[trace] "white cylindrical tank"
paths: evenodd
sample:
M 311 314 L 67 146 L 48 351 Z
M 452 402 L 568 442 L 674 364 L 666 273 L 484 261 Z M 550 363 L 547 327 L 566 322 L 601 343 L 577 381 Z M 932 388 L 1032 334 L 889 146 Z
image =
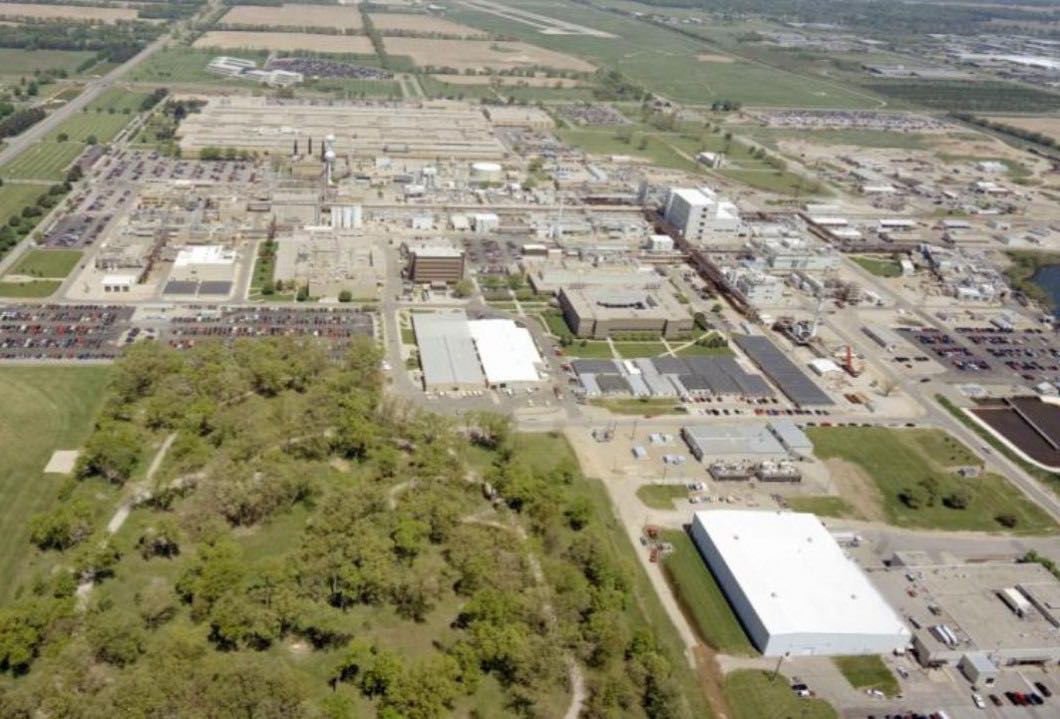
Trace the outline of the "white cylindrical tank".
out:
M 470 176 L 471 182 L 500 182 L 503 176 L 503 168 L 499 163 L 493 162 L 484 161 L 472 163 Z
M 352 210 L 351 219 L 351 228 L 360 228 L 363 224 L 363 214 L 361 205 L 355 205 L 350 209 Z

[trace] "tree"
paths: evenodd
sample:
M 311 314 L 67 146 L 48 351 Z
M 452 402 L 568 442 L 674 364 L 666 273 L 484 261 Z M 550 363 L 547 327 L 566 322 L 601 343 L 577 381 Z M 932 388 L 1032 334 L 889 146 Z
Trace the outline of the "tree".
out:
M 338 294 L 338 301 L 342 303 L 348 303 L 352 301 L 352 293 L 347 289 L 342 289 Z
M 93 134 L 91 134 L 86 137 L 85 142 L 88 145 L 92 146 L 98 144 L 98 138 Z
M 29 525 L 31 541 L 42 550 L 50 549 L 65 550 L 78 544 L 88 537 L 92 530 L 92 509 L 85 500 L 77 499 L 58 506 L 46 513 L 40 513 L 31 517 Z
M 68 134 L 64 132 L 60 132 L 59 134 L 58 132 L 57 138 L 56 138 L 58 142 L 66 142 L 69 138 Z
M 453 291 L 454 296 L 458 298 L 466 298 L 471 296 L 474 291 L 474 285 L 469 279 L 463 278 L 455 283 Z
M 156 578 L 140 592 L 135 595 L 135 600 L 140 617 L 147 628 L 154 630 L 174 617 L 177 610 L 176 598 L 173 590 L 167 582 L 160 578 Z
M 146 638 L 140 624 L 132 617 L 120 612 L 106 612 L 90 618 L 87 636 L 90 645 L 99 660 L 120 667 L 134 663 L 143 652 Z
M 133 424 L 125 422 L 108 421 L 98 426 L 86 443 L 85 450 L 78 460 L 78 475 L 82 477 L 99 476 L 115 484 L 123 484 L 130 477 L 138 462 L 143 440 L 142 434 Z

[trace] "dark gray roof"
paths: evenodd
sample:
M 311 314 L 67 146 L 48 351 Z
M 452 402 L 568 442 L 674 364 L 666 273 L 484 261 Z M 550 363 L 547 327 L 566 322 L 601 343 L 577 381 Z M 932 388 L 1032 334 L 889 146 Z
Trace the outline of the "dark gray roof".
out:
M 617 369 L 614 360 L 594 359 L 574 359 L 571 364 L 576 373 L 580 374 L 587 373 L 616 373 Z
M 199 287 L 198 295 L 219 295 L 226 296 L 230 293 L 232 286 L 232 282 L 226 281 L 202 281 Z
M 601 392 L 605 394 L 612 393 L 629 393 L 630 389 L 629 385 L 621 375 L 615 374 L 597 374 L 596 377 L 597 384 Z
M 162 293 L 172 295 L 195 295 L 200 284 L 196 281 L 178 281 L 174 280 L 166 283 Z
M 782 391 L 791 401 L 801 406 L 825 406 L 835 404 L 806 374 L 787 358 L 766 336 L 733 335 L 733 339 L 736 343 Z
M 651 359 L 659 374 L 679 374 L 691 372 L 684 359 L 676 357 L 660 357 Z

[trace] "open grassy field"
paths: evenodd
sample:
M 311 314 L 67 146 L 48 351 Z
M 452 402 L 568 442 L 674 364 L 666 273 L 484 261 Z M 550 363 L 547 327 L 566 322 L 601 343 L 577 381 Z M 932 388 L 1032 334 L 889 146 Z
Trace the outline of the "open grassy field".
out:
M 663 566 L 668 580 L 680 605 L 704 641 L 715 649 L 726 654 L 743 655 L 756 655 L 755 651 L 727 600 L 691 539 L 685 532 L 671 530 L 662 532 L 661 539 L 671 543 L 675 549 L 664 557 Z
M 636 415 L 650 417 L 666 414 L 676 414 L 683 411 L 682 407 L 676 400 L 663 398 L 615 398 L 611 399 L 590 399 L 590 404 L 608 409 L 611 413 L 629 415 Z
M 732 719 L 837 719 L 837 713 L 826 701 L 815 698 L 799 698 L 790 688 L 786 677 L 761 670 L 738 670 L 726 676 L 724 691 L 732 712 Z
M 674 506 L 675 501 L 686 499 L 688 495 L 688 489 L 682 484 L 648 484 L 638 488 L 636 493 L 638 498 L 647 506 L 654 509 L 671 510 Z
M 889 697 L 895 697 L 899 692 L 899 685 L 894 675 L 880 657 L 876 655 L 836 657 L 833 660 L 837 667 L 853 688 L 860 690 L 875 689 L 881 691 Z
M 854 515 L 855 511 L 846 500 L 838 496 L 820 495 L 818 496 L 794 496 L 785 499 L 789 508 L 794 511 L 811 513 L 819 516 L 839 518 L 850 517 Z
M 705 104 L 718 100 L 729 99 L 752 105 L 849 108 L 878 106 L 880 102 L 866 93 L 826 81 L 740 60 L 729 63 L 700 61 L 696 57 L 702 54 L 718 54 L 715 45 L 627 16 L 623 16 L 593 7 L 556 0 L 544 0 L 519 5 L 522 9 L 590 27 L 622 39 L 584 35 L 542 34 L 538 28 L 510 19 L 467 8 L 451 8 L 448 16 L 451 20 L 582 57 L 597 65 L 617 69 L 634 82 L 677 101 Z
M 20 212 L 25 205 L 34 202 L 47 188 L 40 185 L 9 182 L 5 182 L 0 188 L 0 224 L 5 224 L 11 216 Z
M 855 464 L 875 486 L 883 512 L 889 522 L 898 526 L 953 530 L 999 531 L 1005 529 L 1002 518 L 1007 516 L 1015 521 L 1014 533 L 1033 534 L 1055 531 L 1056 525 L 1047 515 L 999 475 L 984 474 L 976 478 L 962 478 L 954 471 L 957 467 L 978 462 L 968 449 L 940 430 L 930 429 L 899 430 L 879 427 L 807 428 L 807 434 L 814 443 L 816 455 L 821 459 L 838 458 Z
M 103 367 L 2 367 L 0 371 L 0 403 L 5 409 L 0 415 L 0 455 L 5 459 L 0 465 L 0 495 L 3 499 L 0 527 L 4 541 L 0 546 L 0 597 L 7 597 L 14 588 L 25 558 L 30 552 L 27 527 L 29 516 L 50 505 L 63 481 L 62 477 L 41 474 L 54 449 L 76 449 L 86 437 L 103 398 L 109 370 Z
M 639 159 L 660 166 L 693 173 L 702 172 L 701 168 L 692 160 L 678 152 L 669 141 L 673 139 L 671 135 L 644 130 L 641 126 L 633 127 L 623 126 L 568 129 L 561 129 L 556 132 L 563 141 L 593 155 L 623 155 Z
M 492 69 L 501 70 L 523 68 L 531 66 L 549 67 L 560 70 L 572 70 L 580 72 L 592 72 L 596 69 L 594 65 L 574 56 L 521 42 L 496 42 L 485 40 L 463 40 L 399 37 L 387 37 L 383 40 L 387 54 L 411 57 L 417 66 L 423 67 L 428 66 L 454 68 L 460 71 L 467 69 Z
M 20 3 L 6 3 L 0 3 L 0 18 L 11 19 L 31 18 L 37 20 L 80 20 L 106 23 L 111 24 L 123 20 L 131 20 L 137 18 L 137 10 L 130 8 L 81 6 L 76 5 Z
M 868 83 L 864 86 L 871 91 L 910 105 L 942 110 L 977 112 L 1005 112 L 1017 108 L 1026 112 L 1048 112 L 1060 109 L 1060 95 L 1019 84 L 1001 81 L 924 81 L 883 81 Z
M 660 356 L 666 353 L 666 346 L 660 342 L 633 342 L 617 341 L 613 343 L 616 350 L 621 357 L 629 359 Z
M 1033 132 L 1038 132 L 1054 138 L 1060 138 L 1060 117 L 1053 116 L 1047 117 L 1012 116 L 991 116 L 986 119 L 1026 130 Z
M 246 50 L 285 51 L 303 50 L 322 53 L 372 54 L 374 48 L 368 36 L 354 36 L 292 32 L 222 31 L 210 31 L 205 33 L 194 42 L 193 48 L 212 48 Z
M 32 299 L 40 299 L 48 297 L 55 293 L 61 285 L 60 281 L 46 280 L 33 280 L 26 282 L 0 281 L 0 297 L 7 298 Z
M 880 130 L 844 129 L 822 130 L 806 130 L 783 128 L 756 127 L 745 129 L 741 128 L 740 132 L 748 135 L 768 146 L 776 146 L 777 141 L 788 140 L 795 140 L 827 145 L 847 145 L 870 148 L 895 149 L 928 149 L 933 145 L 933 139 L 943 136 L 924 133 L 905 133 Z
M 89 142 L 92 137 L 99 143 L 107 143 L 114 139 L 131 120 L 133 115 L 120 112 L 109 112 L 102 109 L 95 109 L 91 106 L 85 108 L 82 112 L 76 113 L 63 122 L 45 138 L 49 140 L 56 140 L 60 134 L 65 134 L 69 142 L 84 143 Z
M 119 88 L 113 88 L 108 90 L 91 102 L 88 106 L 91 111 L 118 112 L 124 113 L 127 109 L 130 112 L 140 112 L 143 101 L 148 97 L 147 93 L 130 91 Z
M 360 29 L 363 25 L 361 16 L 357 5 L 333 5 L 286 4 L 276 7 L 244 5 L 233 7 L 218 21 L 220 25 L 264 26 L 310 28 L 334 28 L 344 30 Z
M 35 249 L 25 254 L 14 267 L 10 270 L 10 274 L 31 276 L 49 279 L 61 279 L 67 277 L 82 257 L 82 252 L 78 250 Z
M 11 76 L 32 75 L 35 71 L 64 70 L 70 74 L 74 73 L 80 64 L 93 56 L 92 52 L 82 51 L 48 50 L 31 50 L 12 48 L 0 48 L 0 76 Z
M 16 157 L 16 159 L 0 168 L 0 177 L 6 179 L 63 180 L 66 168 L 78 158 L 85 147 L 81 142 L 55 142 L 46 140 L 33 145 Z
M 879 257 L 863 255 L 850 256 L 854 262 L 873 275 L 884 278 L 893 278 L 901 276 L 901 265 L 891 257 Z
M 184 47 L 172 47 L 159 51 L 135 67 L 130 74 L 130 79 L 141 82 L 177 83 L 181 82 L 203 84 L 246 86 L 246 81 L 210 74 L 204 70 L 216 53 L 206 50 Z M 235 53 L 239 58 L 257 61 L 259 65 L 266 59 L 268 53 L 263 51 L 248 51 Z

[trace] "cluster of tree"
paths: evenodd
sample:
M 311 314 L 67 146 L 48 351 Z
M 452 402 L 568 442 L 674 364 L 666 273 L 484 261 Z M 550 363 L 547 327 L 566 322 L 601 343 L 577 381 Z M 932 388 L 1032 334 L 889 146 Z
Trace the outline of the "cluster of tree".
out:
M 951 113 L 954 118 L 967 123 L 972 124 L 992 130 L 1029 142 L 1049 148 L 1054 148 L 1060 145 L 1055 137 L 1039 132 L 1019 127 L 999 121 L 995 121 L 975 116 L 968 113 Z
M 630 567 L 606 533 L 609 511 L 594 504 L 568 451 L 530 452 L 503 416 L 470 413 L 461 427 L 383 396 L 379 350 L 372 340 L 358 340 L 338 363 L 320 343 L 286 338 L 200 345 L 182 354 L 156 343 L 135 344 L 115 367 L 112 388 L 79 466 L 79 482 L 123 482 L 136 475 L 146 446 L 167 435 L 176 435 L 137 515 L 135 539 L 120 545 L 92 533 L 98 516 L 82 500 L 96 491 L 75 491 L 33 522 L 33 538 L 56 564 L 15 593 L 20 599 L 0 609 L 0 668 L 22 676 L 0 685 L 0 716 L 181 716 L 193 712 L 205 716 L 354 717 L 367 699 L 380 717 L 431 719 L 448 715 L 491 678 L 507 706 L 527 718 L 554 713 L 543 701 L 565 688 L 569 660 L 584 664 L 590 693 L 582 716 L 669 719 L 691 716 L 675 680 L 681 658 L 668 656 L 654 639 L 632 595 Z M 75 612 L 75 586 L 88 578 L 137 586 Z M 309 665 L 326 667 L 330 693 L 319 678 L 270 648 L 281 642 L 298 643 L 319 654 Z M 392 632 L 396 616 L 408 632 L 421 633 L 418 651 L 398 650 L 375 629 L 382 623 Z M 270 537 L 270 551 L 248 550 L 246 537 Z
M 648 99 L 652 96 L 646 89 L 630 81 L 617 70 L 613 69 L 602 69 L 594 75 L 593 95 L 595 99 L 603 101 L 617 101 L 640 102 Z
M 368 9 L 366 5 L 361 5 L 360 10 L 364 32 L 369 38 L 382 67 L 388 70 L 393 69 L 385 47 L 382 34 L 375 27 Z
M 1016 108 L 1021 112 L 1052 112 L 1060 109 L 1060 95 L 1050 92 L 1012 82 L 1000 81 L 902 81 L 882 81 L 867 83 L 866 88 L 879 94 L 909 101 L 925 107 L 951 111 L 976 112 L 1009 112 Z
M 713 101 L 711 105 L 711 110 L 715 112 L 722 112 L 739 111 L 742 107 L 742 102 L 726 99 Z
M 138 19 L 178 19 L 187 18 L 193 15 L 205 4 L 205 0 L 166 0 L 168 2 L 144 4 L 139 7 L 137 15 Z
M 96 25 L 73 22 L 49 22 L 45 23 L 28 23 L 0 27 L 0 47 L 13 48 L 90 51 L 96 52 L 98 59 L 114 62 L 122 62 L 130 58 L 164 31 L 164 25 L 141 22 L 127 22 L 105 25 Z
M 206 161 L 230 161 L 235 160 L 248 161 L 257 157 L 257 153 L 253 151 L 231 147 L 219 148 L 221 147 L 204 147 L 199 154 L 199 159 Z
M 81 178 L 81 171 L 79 166 L 75 165 L 67 174 L 66 182 L 53 185 L 45 192 L 38 196 L 33 203 L 23 206 L 19 212 L 10 214 L 5 224 L 0 225 L 0 257 L 5 254 L 36 227 L 45 213 L 55 207 L 70 190 L 73 182 Z
M 23 108 L 10 114 L 0 120 L 0 137 L 8 137 L 17 135 L 43 119 L 46 115 L 45 111 L 39 107 Z
M 167 97 L 169 90 L 166 88 L 159 88 L 155 89 L 141 101 L 140 111 L 145 112 L 152 109 Z

